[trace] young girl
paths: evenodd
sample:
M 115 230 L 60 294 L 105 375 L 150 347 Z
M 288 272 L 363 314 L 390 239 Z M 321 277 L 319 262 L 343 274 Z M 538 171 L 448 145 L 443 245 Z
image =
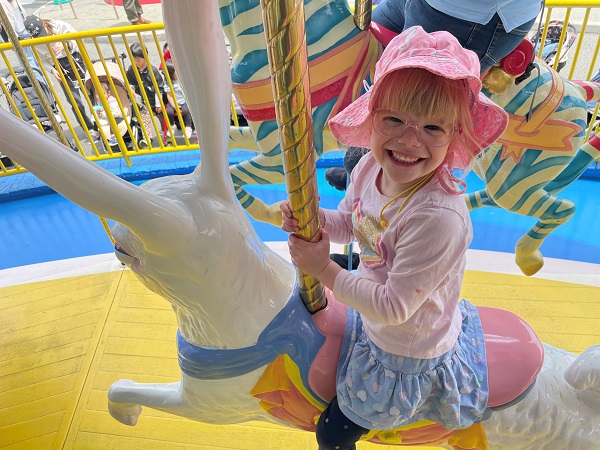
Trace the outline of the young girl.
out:
M 165 83 L 164 91 L 168 101 L 166 108 L 169 116 L 177 118 L 177 110 L 180 110 L 184 124 L 187 137 L 190 138 L 193 130 L 192 125 L 192 117 L 186 102 L 183 91 L 179 82 L 173 59 L 170 59 L 165 61 L 166 68 L 173 87 L 173 91 L 172 93 L 169 84 L 170 83 Z
M 353 171 L 347 192 L 337 211 L 321 209 L 322 239 L 313 244 L 291 234 L 288 242 L 293 264 L 321 281 L 339 301 L 348 305 L 347 326 L 337 373 L 337 394 L 317 423 L 317 439 L 321 450 L 354 449 L 356 442 L 366 431 L 390 429 L 422 420 L 436 421 L 449 429 L 465 428 L 483 418 L 487 402 L 487 370 L 482 329 L 475 307 L 459 299 L 467 249 L 473 237 L 469 213 L 461 194 L 466 186 L 453 175 L 453 169 L 468 169 L 477 155 L 499 137 L 507 125 L 507 114 L 480 93 L 479 64 L 476 54 L 462 48 L 453 36 L 446 32 L 425 33 L 421 27 L 412 27 L 395 38 L 385 50 L 376 68 L 374 87 L 328 123 L 337 140 L 349 146 L 371 147 Z M 356 274 L 346 271 L 329 259 L 329 242 L 349 243 L 356 237 L 361 249 L 361 261 Z M 282 203 L 283 230 L 296 233 L 299 229 L 287 202 Z
M 100 82 L 105 97 L 111 112 L 115 120 L 122 119 L 123 116 L 116 97 L 112 93 L 109 84 L 105 82 Z M 100 101 L 100 97 L 96 93 L 96 105 L 94 106 L 99 118 L 99 125 L 103 127 L 111 125 Z M 116 145 L 118 141 L 112 131 L 108 139 L 108 144 L 112 146 Z M 96 129 L 91 132 L 95 142 L 97 142 L 100 138 L 100 134 Z

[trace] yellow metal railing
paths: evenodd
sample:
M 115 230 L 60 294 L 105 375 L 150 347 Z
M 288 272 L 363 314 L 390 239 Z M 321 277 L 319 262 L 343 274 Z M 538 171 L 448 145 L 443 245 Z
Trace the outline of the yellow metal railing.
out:
M 137 97 L 127 81 L 126 70 L 135 61 L 129 47 L 136 42 L 141 44 L 147 61 L 156 67 L 165 65 L 162 48 L 164 43 L 163 23 L 149 24 L 80 32 L 21 41 L 22 46 L 32 48 L 37 59 L 41 61 L 40 50 L 44 48 L 52 55 L 51 47 L 53 43 L 75 41 L 80 52 L 94 92 L 99 95 L 97 100 L 91 96 L 83 80 L 77 73 L 77 82 L 88 116 L 98 124 L 99 118 L 94 106 L 98 101 L 106 112 L 111 132 L 115 135 L 118 145 L 112 146 L 108 144 L 109 135 L 99 126 L 101 140 L 95 143 L 90 130 L 86 128 L 78 133 L 77 122 L 83 122 L 83 118 L 77 110 L 74 118 L 70 105 L 65 105 L 63 99 L 74 105 L 73 94 L 68 89 L 65 97 L 56 79 L 40 64 L 45 78 L 53 81 L 47 84 L 56 101 L 58 113 L 63 119 L 65 130 L 72 143 L 85 157 L 93 161 L 123 157 L 129 166 L 135 161 L 130 158 L 136 155 L 197 149 L 196 140 L 187 138 L 180 111 L 173 122 L 180 132 L 161 114 L 155 115 L 154 99 L 148 99 L 143 88 Z M 573 23 L 577 28 L 578 35 L 563 72 L 570 79 L 589 79 L 598 71 L 600 47 L 600 37 L 587 32 L 591 25 L 598 26 L 600 0 L 547 0 L 543 18 L 539 56 L 543 51 L 543 45 L 549 24 L 555 20 Z M 122 135 L 101 88 L 93 63 L 100 61 L 103 72 L 107 72 L 106 61 L 112 61 L 118 66 L 119 75 L 124 79 L 129 105 L 116 96 L 123 117 L 130 115 L 134 118 L 126 123 L 127 132 Z M 16 81 L 17 75 L 13 67 L 17 59 L 10 43 L 0 44 L 0 55 L 7 69 L 0 71 Z M 4 157 L 0 151 L 0 177 L 25 172 L 24 168 Z M 10 109 L 20 116 L 6 84 L 0 82 L 0 106 Z M 559 56 L 565 45 L 566 28 L 564 26 L 558 50 Z M 166 101 L 160 95 L 158 100 L 162 113 L 166 111 Z M 165 73 L 164 82 L 173 91 L 172 79 Z M 33 126 L 44 129 L 41 122 L 34 113 Z M 113 78 L 107 78 L 111 91 L 115 93 L 116 87 Z M 158 81 L 150 71 L 154 89 L 158 91 Z M 135 80 L 142 87 L 139 71 L 134 70 Z M 553 63 L 556 70 L 561 58 L 557 57 Z M 232 103 L 233 120 L 237 125 L 237 118 Z M 58 61 L 53 57 L 54 66 L 60 68 Z M 25 100 L 28 109 L 33 112 L 31 104 Z M 151 117 L 144 127 L 143 118 Z M 68 54 L 69 62 L 74 63 L 72 55 Z M 23 90 L 17 81 L 15 89 Z M 535 25 L 531 34 L 538 30 Z
M 600 36 L 597 37 L 594 44 L 592 35 L 587 35 L 588 28 L 590 24 L 590 17 L 593 15 L 595 20 L 594 24 L 596 27 L 600 26 L 600 0 L 546 0 L 546 8 L 544 14 L 544 26 L 538 56 L 542 55 L 543 45 L 549 25 L 552 20 L 560 20 L 566 23 L 570 23 L 577 22 L 578 31 L 578 36 L 574 54 L 571 59 L 572 63 L 567 78 L 572 79 L 583 79 L 588 80 L 595 74 L 598 69 L 597 65 L 598 55 L 600 51 Z M 566 27 L 564 27 L 562 32 L 557 53 L 560 54 L 566 38 Z M 594 50 L 582 55 L 582 49 L 594 45 Z M 553 68 L 557 68 L 559 58 L 556 58 Z M 600 30 L 596 29 L 593 33 L 598 34 Z M 576 68 L 579 76 L 575 76 Z M 593 10 L 597 10 L 595 14 L 592 14 Z
M 143 88 L 137 96 L 127 80 L 127 69 L 131 66 L 135 67 L 134 60 L 130 47 L 135 42 L 140 43 L 147 61 L 156 67 L 165 65 L 162 49 L 165 37 L 158 33 L 165 28 L 160 23 L 72 33 L 21 41 L 23 47 L 31 47 L 45 77 L 50 93 L 56 101 L 57 112 L 63 119 L 63 126 L 72 143 L 84 156 L 93 161 L 124 157 L 128 165 L 132 164 L 131 155 L 198 149 L 196 139 L 188 137 L 184 131 L 183 120 L 180 111 L 176 111 L 175 126 L 166 117 L 166 99 L 158 96 L 161 114 L 153 114 L 156 110 L 153 99 L 148 98 Z M 76 42 L 89 78 L 88 84 L 75 70 L 76 83 L 85 107 L 84 113 L 97 124 L 100 120 L 95 105 L 101 104 L 106 114 L 112 132 L 119 145 L 109 146 L 109 136 L 99 125 L 100 141 L 95 142 L 91 131 L 84 126 L 82 131 L 77 130 L 77 122 L 84 123 L 81 111 L 65 103 L 75 104 L 73 93 L 67 88 L 63 94 L 56 79 L 43 64 L 42 49 L 52 58 L 52 64 L 64 78 L 64 73 L 50 46 L 61 42 L 65 48 L 72 41 Z M 42 130 L 47 129 L 38 118 L 19 81 L 15 65 L 20 65 L 10 43 L 0 44 L 0 54 L 7 68 L 0 71 L 9 80 L 0 84 L 3 96 L 0 96 L 0 106 L 9 109 L 22 118 L 10 92 L 8 82 L 13 81 L 33 119 L 31 124 Z M 117 121 L 111 112 L 95 69 L 100 65 L 103 73 L 108 73 L 107 60 L 118 66 L 119 75 L 124 80 L 129 104 L 125 104 L 120 97 L 116 95 L 122 117 L 132 117 L 132 120 L 125 120 L 127 131 L 123 135 L 119 133 Z M 6 165 L 7 158 L 0 158 L 0 177 L 26 171 L 17 164 Z M 159 83 L 151 69 L 148 73 L 154 86 L 155 92 L 159 92 Z M 114 94 L 118 90 L 113 79 L 107 76 L 106 80 Z M 173 91 L 172 81 L 165 70 L 164 83 Z M 138 85 L 143 86 L 139 70 L 133 72 Z M 70 65 L 74 64 L 72 53 L 66 52 Z M 144 126 L 143 115 L 150 117 Z M 99 98 L 94 98 L 90 86 Z M 181 132 L 175 131 L 176 125 Z

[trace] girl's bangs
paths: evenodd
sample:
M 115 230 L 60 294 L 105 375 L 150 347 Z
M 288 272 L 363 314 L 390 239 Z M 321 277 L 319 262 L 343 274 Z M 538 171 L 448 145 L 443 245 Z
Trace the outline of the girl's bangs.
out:
M 376 97 L 374 103 L 376 109 L 383 109 L 397 111 L 409 112 L 419 116 L 431 118 L 446 118 L 454 121 L 458 115 L 458 105 L 464 102 L 466 86 L 464 80 L 447 80 L 424 69 L 416 68 L 406 68 L 391 73 L 381 80 L 382 84 L 377 90 Z

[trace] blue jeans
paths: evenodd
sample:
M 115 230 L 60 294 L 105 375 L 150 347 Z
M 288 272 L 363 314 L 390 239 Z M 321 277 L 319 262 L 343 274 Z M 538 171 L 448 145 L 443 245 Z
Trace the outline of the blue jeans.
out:
M 456 18 L 443 13 L 433 8 L 424 0 L 386 0 L 372 11 L 372 21 L 398 33 L 415 25 L 420 25 L 426 32 L 447 31 L 454 35 L 462 46 L 476 53 L 480 61 L 482 74 L 517 47 L 519 43 L 523 40 L 535 22 L 535 18 L 507 33 L 498 14 L 494 15 L 490 21 L 484 25 Z

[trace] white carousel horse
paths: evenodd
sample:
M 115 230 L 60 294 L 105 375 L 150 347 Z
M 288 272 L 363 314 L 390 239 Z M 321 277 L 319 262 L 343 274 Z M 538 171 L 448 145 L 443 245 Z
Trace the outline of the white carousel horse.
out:
M 525 275 L 533 275 L 543 266 L 543 258 L 539 249 L 546 237 L 555 229 L 569 220 L 575 212 L 575 204 L 557 195 L 576 179 L 594 161 L 600 161 L 600 138 L 596 137 L 584 143 L 587 114 L 585 102 L 600 101 L 600 84 L 583 81 L 571 83 L 538 59 L 540 70 L 539 89 L 537 72 L 500 94 L 486 93 L 510 114 L 510 125 L 503 137 L 479 159 L 476 171 L 485 183 L 485 189 L 465 195 L 469 207 L 496 206 L 518 214 L 534 217 L 539 221 L 516 244 L 516 262 Z M 255 219 L 281 225 L 278 205 L 267 205 L 242 189 L 245 184 L 283 183 L 283 166 L 277 134 L 259 0 L 221 0 L 220 4 L 222 23 L 233 52 L 232 74 L 235 93 L 244 113 L 249 120 L 250 128 L 231 128 L 230 147 L 260 150 L 259 155 L 230 167 L 238 199 Z M 316 155 L 321 156 L 324 152 L 340 149 L 327 129 L 326 120 L 359 94 L 364 80 L 372 79 L 374 64 L 380 52 L 370 31 L 360 32 L 353 22 L 346 0 L 313 0 L 306 3 L 306 29 L 310 67 Z M 375 35 L 385 44 L 392 37 L 382 35 L 381 27 L 372 27 Z M 531 108 L 533 113 L 528 121 L 524 120 Z M 346 95 L 337 95 L 342 90 Z
M 202 422 L 224 424 L 254 420 L 287 423 L 307 430 L 314 429 L 314 419 L 334 393 L 333 372 L 339 350 L 345 307 L 330 297 L 328 308 L 310 317 L 294 293 L 295 270 L 260 241 L 235 195 L 227 164 L 230 87 L 226 55 L 216 2 L 199 2 L 195 0 L 163 0 L 164 18 L 170 42 L 195 122 L 201 125 L 200 140 L 203 163 L 191 174 L 153 180 L 140 187 L 127 183 L 77 155 L 5 111 L 0 111 L 0 141 L 3 151 L 63 195 L 96 214 L 119 222 L 112 232 L 117 244 L 117 257 L 127 264 L 145 286 L 171 302 L 179 326 L 178 347 L 182 381 L 168 384 L 142 384 L 126 380 L 117 381 L 109 390 L 109 413 L 120 422 L 134 426 L 143 405 Z M 433 423 L 423 423 L 421 427 L 372 433 L 366 437 L 373 442 L 442 445 L 457 448 L 468 441 L 484 449 L 481 431 L 485 431 L 490 449 L 536 449 L 595 448 L 600 440 L 600 346 L 594 346 L 577 356 L 546 345 L 539 347 L 531 329 L 510 312 L 481 308 L 484 332 L 496 338 L 486 341 L 490 371 L 490 387 L 498 408 L 481 427 L 457 432 L 446 430 Z M 492 359 L 503 352 L 503 360 Z M 505 346 L 497 352 L 493 345 Z

